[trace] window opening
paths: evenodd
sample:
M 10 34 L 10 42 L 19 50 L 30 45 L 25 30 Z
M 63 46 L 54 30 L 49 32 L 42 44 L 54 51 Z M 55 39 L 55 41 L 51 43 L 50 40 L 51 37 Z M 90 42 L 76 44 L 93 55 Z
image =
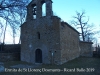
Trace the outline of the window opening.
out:
M 45 1 L 41 1 L 42 5 L 42 16 L 46 16 L 46 5 Z
M 38 32 L 37 31 L 38 39 L 40 39 L 40 33 Z

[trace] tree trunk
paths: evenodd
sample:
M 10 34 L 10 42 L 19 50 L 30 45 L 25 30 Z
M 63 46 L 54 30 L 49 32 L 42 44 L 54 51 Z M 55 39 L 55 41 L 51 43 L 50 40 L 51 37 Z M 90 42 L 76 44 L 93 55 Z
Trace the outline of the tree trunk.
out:
M 7 26 L 7 22 L 6 20 L 6 25 L 4 31 L 3 43 L 4 45 L 5 43 L 5 38 Z

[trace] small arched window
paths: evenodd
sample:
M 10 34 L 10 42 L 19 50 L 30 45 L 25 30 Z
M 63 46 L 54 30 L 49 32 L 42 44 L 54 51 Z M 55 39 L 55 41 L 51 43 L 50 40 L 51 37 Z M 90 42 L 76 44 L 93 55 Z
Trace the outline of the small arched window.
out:
M 37 32 L 38 39 L 40 39 L 40 32 Z

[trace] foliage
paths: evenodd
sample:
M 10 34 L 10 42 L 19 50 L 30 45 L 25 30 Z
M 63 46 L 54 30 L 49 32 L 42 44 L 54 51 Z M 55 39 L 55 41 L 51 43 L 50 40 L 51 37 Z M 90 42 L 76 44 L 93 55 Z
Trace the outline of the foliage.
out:
M 26 7 L 29 2 L 29 0 L 1 0 L 0 3 L 0 19 L 1 17 L 0 25 L 0 29 L 2 29 L 2 32 L 0 33 L 4 33 L 3 34 L 3 38 L 5 41 L 6 28 L 7 30 L 8 24 L 12 30 L 12 35 L 14 40 L 15 38 L 15 37 L 18 31 L 20 25 L 25 21 L 26 11 Z M 5 20 L 7 25 L 4 25 L 3 19 L 4 20 Z M 0 34 L 1 37 L 2 35 L 2 34 Z M 4 43 L 4 41 L 2 42 Z

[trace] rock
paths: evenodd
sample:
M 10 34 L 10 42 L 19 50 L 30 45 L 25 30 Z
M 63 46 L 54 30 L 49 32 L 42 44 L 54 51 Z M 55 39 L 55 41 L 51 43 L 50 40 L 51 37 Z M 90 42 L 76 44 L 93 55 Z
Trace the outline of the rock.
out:
M 0 72 L 4 72 L 4 66 L 0 65 Z

